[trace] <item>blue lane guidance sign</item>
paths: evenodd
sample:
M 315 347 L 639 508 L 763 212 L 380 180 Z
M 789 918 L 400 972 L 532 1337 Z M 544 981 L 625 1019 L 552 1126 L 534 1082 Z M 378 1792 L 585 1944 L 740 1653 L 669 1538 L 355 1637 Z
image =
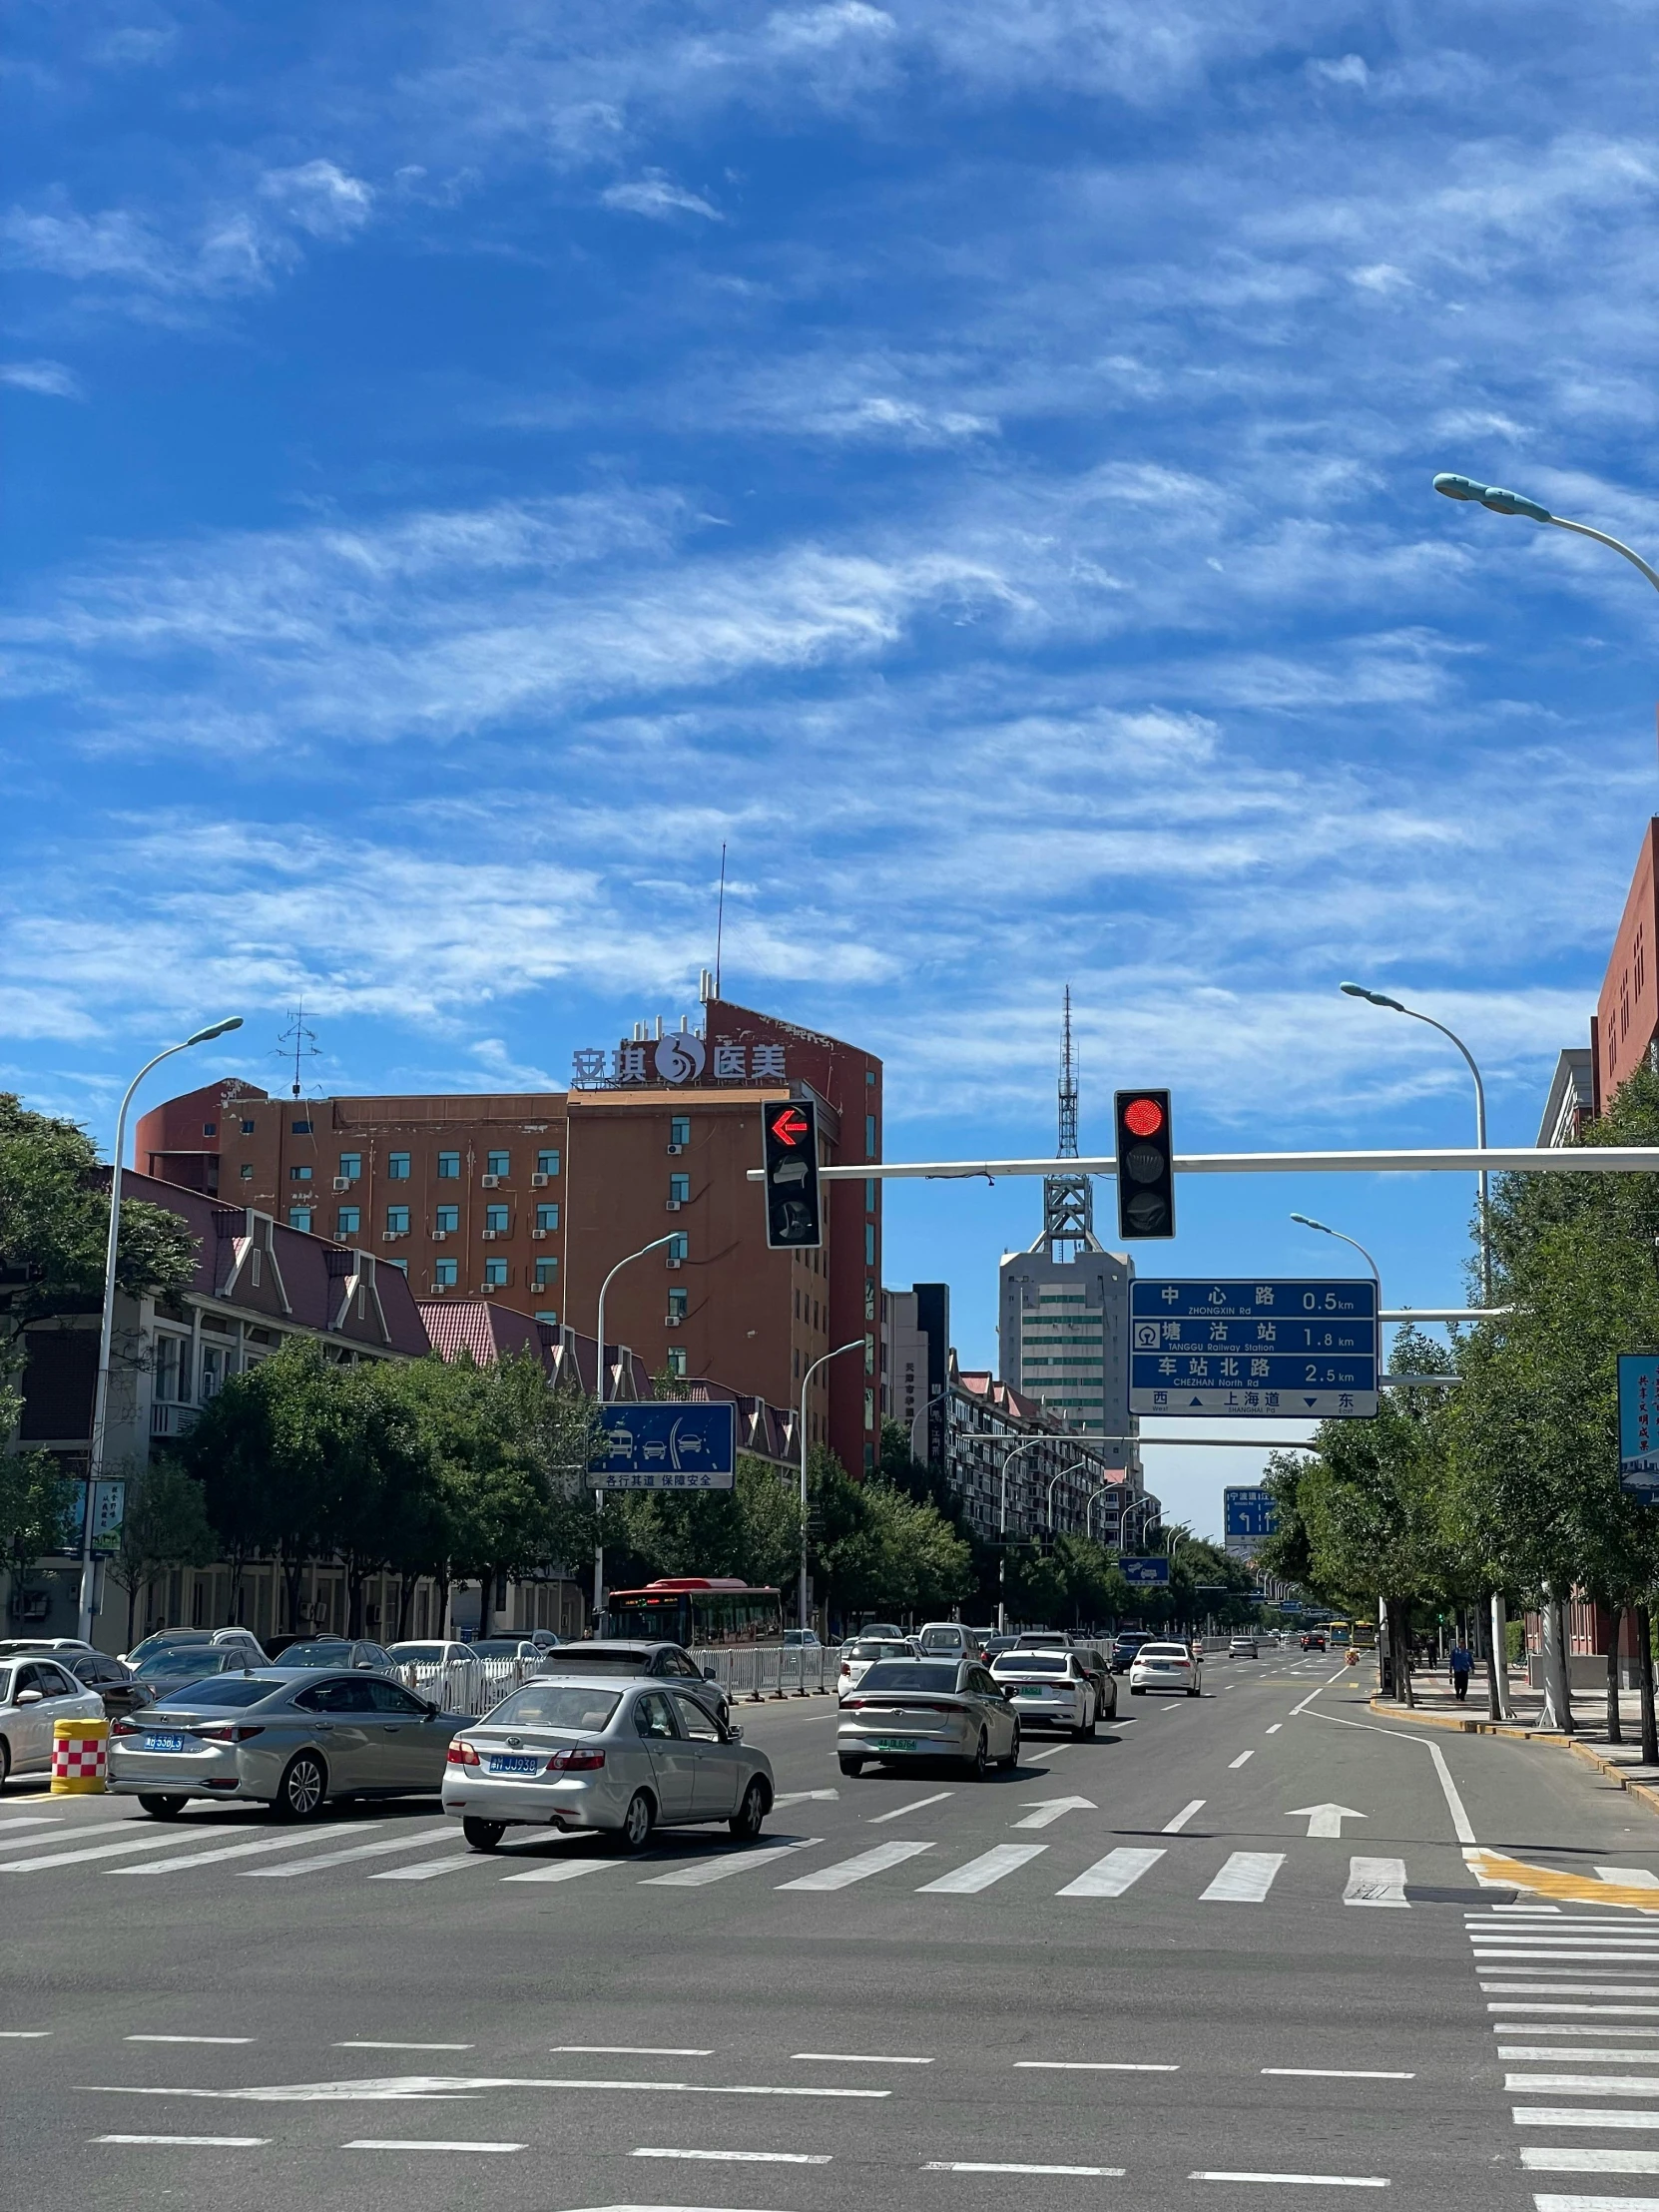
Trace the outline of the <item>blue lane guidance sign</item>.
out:
M 1277 1502 L 1267 1490 L 1259 1486 L 1229 1486 L 1224 1489 L 1224 1545 L 1229 1555 L 1251 1558 L 1262 1541 L 1278 1532 Z
M 602 1435 L 591 1464 L 594 1487 L 606 1489 L 673 1490 L 731 1489 L 735 1482 L 735 1406 L 729 1401 L 698 1402 L 672 1401 L 606 1405 L 602 1410 Z
M 1618 1360 L 1620 1450 L 1620 1487 L 1648 1503 L 1659 1502 L 1659 1357 L 1644 1355 L 1621 1355 Z
M 1131 1286 L 1131 1410 L 1140 1414 L 1318 1418 L 1373 1415 L 1377 1412 L 1380 1352 L 1377 1288 L 1375 1282 L 1241 1282 L 1136 1280 Z
M 1118 1565 L 1130 1588 L 1146 1588 L 1163 1586 L 1169 1584 L 1171 1562 L 1167 1556 L 1149 1556 L 1145 1557 L 1120 1557 Z

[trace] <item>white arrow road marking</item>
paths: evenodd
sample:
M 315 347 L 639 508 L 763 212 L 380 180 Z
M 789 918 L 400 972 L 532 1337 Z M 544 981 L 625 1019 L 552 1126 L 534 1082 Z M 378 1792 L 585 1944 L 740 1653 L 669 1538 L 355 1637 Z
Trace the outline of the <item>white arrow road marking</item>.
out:
M 1048 1801 L 1022 1801 L 1034 1807 L 1027 1817 L 1012 1825 L 1016 1830 L 1039 1830 L 1051 1825 L 1072 1810 L 1097 1810 L 1095 1803 L 1080 1795 Z
M 1329 1803 L 1316 1806 L 1291 1809 L 1283 1816 L 1290 1818 L 1309 1817 L 1308 1838 L 1341 1838 L 1341 1825 L 1344 1818 L 1364 1819 L 1370 1817 L 1356 1810 Z

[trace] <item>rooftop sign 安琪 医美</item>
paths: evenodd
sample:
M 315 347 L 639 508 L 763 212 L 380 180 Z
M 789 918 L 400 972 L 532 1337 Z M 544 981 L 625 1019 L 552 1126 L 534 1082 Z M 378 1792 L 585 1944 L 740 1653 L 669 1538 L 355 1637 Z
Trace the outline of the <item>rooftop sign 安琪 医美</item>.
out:
M 1370 1416 L 1377 1412 L 1380 1357 L 1377 1285 L 1367 1281 L 1222 1282 L 1205 1279 L 1182 1282 L 1138 1280 L 1131 1285 L 1130 1409 L 1137 1414 L 1312 1418 Z
M 767 1083 L 788 1081 L 786 1046 L 782 1043 L 750 1043 L 718 1038 L 712 1046 L 690 1031 L 668 1031 L 660 1038 L 622 1042 L 610 1053 L 601 1048 L 581 1048 L 573 1054 L 573 1089 L 632 1087 L 658 1082 L 677 1088 L 712 1083 Z
M 704 1402 L 678 1401 L 605 1405 L 601 1433 L 590 1465 L 595 1488 L 647 1490 L 729 1489 L 734 1486 L 736 1431 L 735 1408 L 729 1400 Z

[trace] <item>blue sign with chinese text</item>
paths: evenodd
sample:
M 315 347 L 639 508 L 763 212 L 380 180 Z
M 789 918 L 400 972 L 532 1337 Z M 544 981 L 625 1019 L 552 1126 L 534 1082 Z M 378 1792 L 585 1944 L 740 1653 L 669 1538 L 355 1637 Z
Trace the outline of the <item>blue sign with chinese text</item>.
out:
M 1229 1486 L 1224 1489 L 1224 1546 L 1230 1555 L 1252 1558 L 1260 1541 L 1276 1533 L 1278 1526 L 1277 1504 L 1270 1492 L 1259 1486 Z
M 1620 1488 L 1648 1503 L 1659 1501 L 1659 1356 L 1621 1355 L 1618 1361 L 1620 1451 Z
M 1117 1564 L 1130 1588 L 1148 1588 L 1169 1584 L 1171 1562 L 1167 1556 L 1150 1556 L 1146 1557 L 1120 1557 Z
M 1376 1282 L 1196 1282 L 1137 1281 L 1131 1285 L 1130 1406 L 1135 1413 L 1318 1418 L 1376 1414 L 1380 1351 Z
M 607 1404 L 601 1409 L 602 1433 L 591 1463 L 597 1488 L 646 1490 L 731 1489 L 735 1482 L 735 1406 L 729 1401 Z

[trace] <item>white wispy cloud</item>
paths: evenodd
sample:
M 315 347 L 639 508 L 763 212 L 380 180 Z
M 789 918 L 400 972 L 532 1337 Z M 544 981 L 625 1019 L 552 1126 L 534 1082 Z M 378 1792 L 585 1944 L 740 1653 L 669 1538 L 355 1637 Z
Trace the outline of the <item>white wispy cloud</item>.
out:
M 609 187 L 599 195 L 604 206 L 658 220 L 666 220 L 681 215 L 694 215 L 713 222 L 724 221 L 721 213 L 709 200 L 676 184 L 661 171 L 648 170 L 641 178 Z
M 84 387 L 74 372 L 63 363 L 43 359 L 0 361 L 0 383 L 43 396 L 80 399 L 85 397 Z

